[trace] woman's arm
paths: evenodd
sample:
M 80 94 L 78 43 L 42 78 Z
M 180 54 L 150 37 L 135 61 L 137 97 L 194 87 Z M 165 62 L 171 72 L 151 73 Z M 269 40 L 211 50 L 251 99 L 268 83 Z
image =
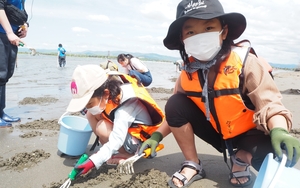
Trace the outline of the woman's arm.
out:
M 5 12 L 3 8 L 2 10 L 0 6 L 0 23 L 3 28 L 5 31 L 9 40 L 11 43 L 12 44 L 18 46 L 20 41 L 21 42 L 22 42 L 19 37 L 15 35 L 9 22 Z
M 2 27 L 3 27 L 7 34 L 12 33 L 13 33 L 13 32 L 12 28 L 9 22 L 4 9 L 4 6 L 2 10 L 0 7 L 0 23 Z

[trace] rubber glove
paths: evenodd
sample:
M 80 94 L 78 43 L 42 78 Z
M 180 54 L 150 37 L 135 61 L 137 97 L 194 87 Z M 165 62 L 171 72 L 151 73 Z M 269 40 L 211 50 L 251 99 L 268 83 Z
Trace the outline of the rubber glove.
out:
M 78 176 L 82 174 L 85 174 L 90 170 L 95 167 L 94 163 L 89 159 L 87 160 L 83 163 L 75 166 L 75 167 L 73 168 L 78 169 L 79 173 L 76 175 Z
M 143 143 L 138 153 L 140 155 L 142 154 L 145 149 L 150 148 L 151 148 L 151 153 L 148 158 L 153 158 L 157 155 L 156 150 L 156 148 L 161 140 L 163 139 L 163 135 L 159 132 L 154 132 L 151 136 L 150 138 L 143 142 Z
M 285 166 L 288 167 L 293 167 L 297 162 L 300 156 L 300 141 L 294 137 L 289 134 L 288 131 L 282 128 L 273 128 L 270 132 L 271 140 L 274 151 L 279 160 L 282 160 L 282 154 L 283 156 L 282 150 L 285 150 L 287 154 L 287 161 Z

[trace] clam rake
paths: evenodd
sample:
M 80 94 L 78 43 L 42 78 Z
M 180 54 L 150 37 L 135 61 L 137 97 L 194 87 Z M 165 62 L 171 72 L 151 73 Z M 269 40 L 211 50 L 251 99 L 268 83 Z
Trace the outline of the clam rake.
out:
M 71 180 L 74 180 L 79 172 L 79 170 L 74 168 L 73 169 L 69 174 L 69 178 L 65 181 L 65 183 L 59 187 L 62 188 L 69 188 L 69 187 L 71 184 Z M 88 155 L 87 154 L 83 154 L 80 158 L 75 166 L 81 164 L 87 160 L 88 159 Z
M 136 154 L 133 156 L 125 160 L 120 162 L 117 168 L 117 170 L 121 173 L 129 174 L 133 174 L 134 172 L 133 163 L 142 157 L 147 158 L 151 153 L 151 148 L 146 148 L 148 149 L 144 150 L 143 154 L 140 155 Z M 159 151 L 163 149 L 164 147 L 164 145 L 163 144 L 159 144 L 156 149 L 156 151 Z

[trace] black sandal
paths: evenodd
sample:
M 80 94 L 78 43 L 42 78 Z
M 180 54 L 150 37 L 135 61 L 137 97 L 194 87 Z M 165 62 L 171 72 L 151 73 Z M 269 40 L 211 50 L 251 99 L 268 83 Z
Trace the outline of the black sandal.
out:
M 174 177 L 176 178 L 180 181 L 181 181 L 183 185 L 182 188 L 185 188 L 189 186 L 195 181 L 205 178 L 206 174 L 203 168 L 202 167 L 202 163 L 198 164 L 192 161 L 184 161 L 180 170 L 174 173 L 169 181 L 168 180 L 168 185 L 172 188 L 179 188 L 173 183 L 173 179 Z M 181 172 L 183 168 L 185 168 L 186 167 L 195 170 L 196 170 L 197 173 L 188 181 L 186 177 L 179 172 Z
M 242 187 L 250 185 L 252 182 L 250 170 L 250 165 L 242 161 L 234 155 L 230 157 L 231 165 L 231 171 L 233 167 L 233 164 L 235 164 L 239 166 L 244 166 L 247 168 L 243 171 L 241 171 L 231 172 L 229 175 L 229 182 L 232 186 L 237 187 Z M 248 181 L 242 184 L 238 179 L 238 178 L 247 177 L 248 179 Z M 238 183 L 236 184 L 231 182 L 231 181 L 234 177 L 236 179 Z

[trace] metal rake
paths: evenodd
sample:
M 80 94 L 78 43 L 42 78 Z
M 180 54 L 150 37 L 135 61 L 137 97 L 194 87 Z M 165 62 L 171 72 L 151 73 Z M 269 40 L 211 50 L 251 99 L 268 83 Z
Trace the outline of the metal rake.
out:
M 148 148 L 144 150 L 143 154 L 140 155 L 136 154 L 133 156 L 123 161 L 121 161 L 117 167 L 117 169 L 119 173 L 132 174 L 134 173 L 133 163 L 142 157 L 147 158 L 151 153 L 151 148 Z M 163 149 L 164 147 L 164 145 L 163 144 L 159 144 L 156 149 L 156 151 L 159 151 Z

